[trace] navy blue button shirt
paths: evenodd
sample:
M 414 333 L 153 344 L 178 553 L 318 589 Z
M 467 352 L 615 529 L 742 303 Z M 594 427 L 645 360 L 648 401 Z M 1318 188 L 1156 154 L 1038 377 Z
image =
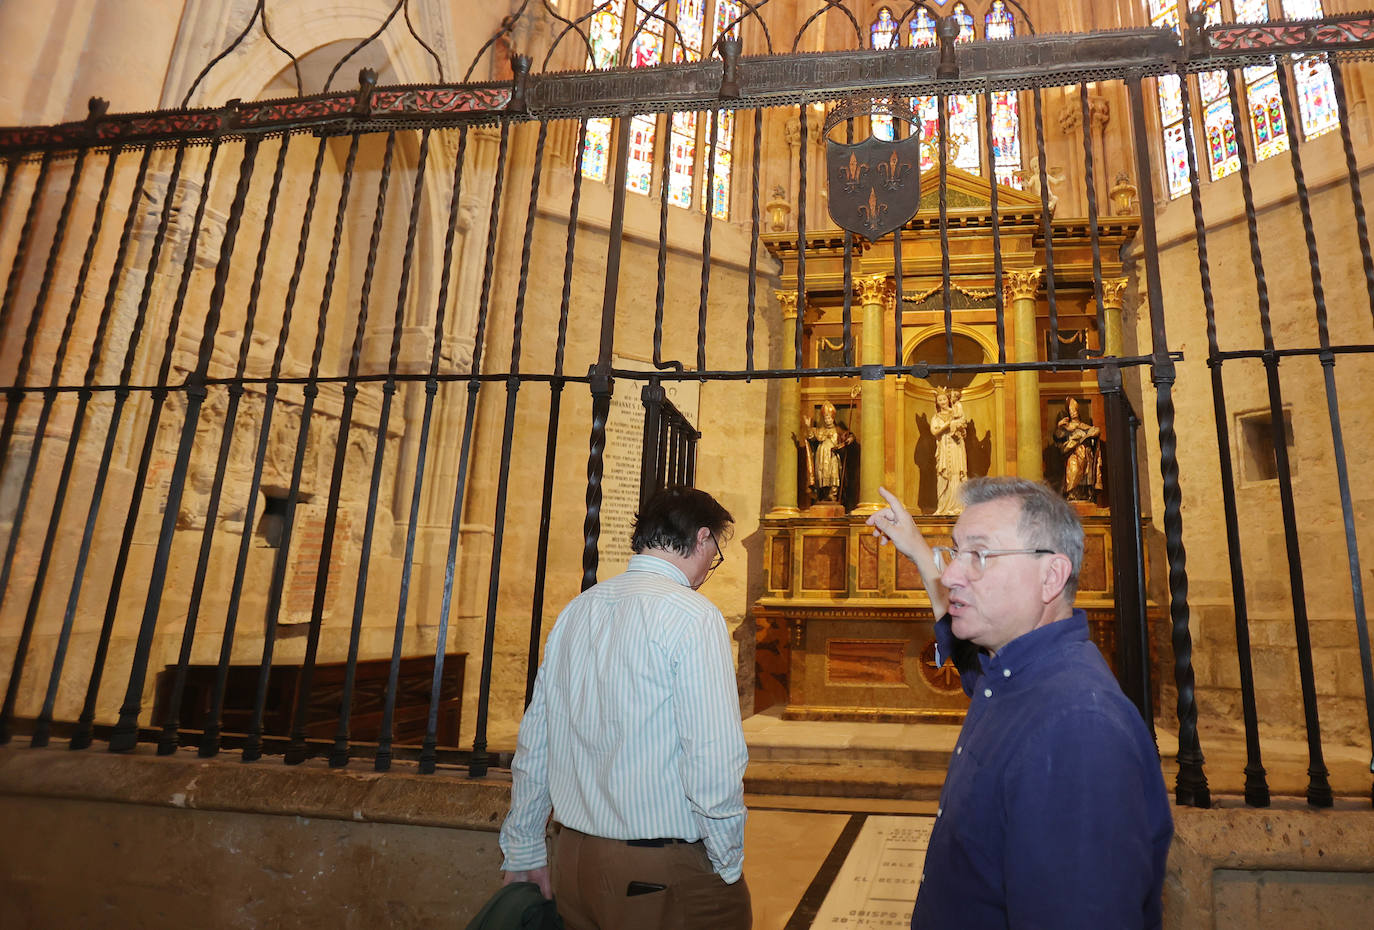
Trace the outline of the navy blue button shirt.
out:
M 1055 930 L 1160 927 L 1163 876 L 1173 829 L 1170 806 L 1155 745 L 1136 707 L 1125 697 L 1097 647 L 1089 639 L 1085 612 L 1076 609 L 1070 618 L 1045 625 L 1006 644 L 994 657 L 980 655 L 980 666 L 962 677 L 971 702 L 945 781 L 911 923 L 912 929 L 1051 928 Z M 940 656 L 949 656 L 955 643 L 948 615 L 935 625 Z

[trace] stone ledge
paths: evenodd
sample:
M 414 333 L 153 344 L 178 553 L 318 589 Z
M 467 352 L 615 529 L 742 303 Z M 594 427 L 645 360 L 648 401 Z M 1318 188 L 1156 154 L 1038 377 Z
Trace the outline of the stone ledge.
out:
M 420 776 L 410 764 L 398 763 L 387 773 L 330 769 L 322 758 L 291 767 L 271 758 L 249 764 L 233 758 L 202 759 L 187 751 L 158 757 L 151 746 L 124 755 L 95 749 L 73 752 L 63 748 L 0 747 L 0 795 L 43 797 L 149 805 L 193 810 L 295 816 L 338 820 L 497 831 L 509 807 L 510 781 L 508 772 L 495 772 L 486 779 L 474 779 L 455 771 Z

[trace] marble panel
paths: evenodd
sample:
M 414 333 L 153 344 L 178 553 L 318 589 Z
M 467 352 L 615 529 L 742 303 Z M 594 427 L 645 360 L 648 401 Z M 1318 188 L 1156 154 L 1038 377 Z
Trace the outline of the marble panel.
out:
M 928 841 L 935 818 L 904 816 L 869 816 L 825 898 L 811 926 L 816 930 L 843 928 L 847 930 L 873 930 L 909 927 L 914 901 L 919 887 Z

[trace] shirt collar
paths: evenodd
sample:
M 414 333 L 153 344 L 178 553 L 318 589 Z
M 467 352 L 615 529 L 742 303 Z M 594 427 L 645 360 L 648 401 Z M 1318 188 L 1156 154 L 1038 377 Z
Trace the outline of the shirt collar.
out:
M 656 556 L 645 553 L 631 555 L 627 567 L 627 571 L 636 571 L 657 574 L 690 588 L 689 580 L 683 571 L 676 566 Z
M 993 657 L 979 655 L 985 673 L 998 669 L 1006 668 L 1019 671 L 1037 663 L 1040 659 L 1058 652 L 1068 645 L 1089 639 L 1086 615 L 1083 609 L 1075 608 L 1069 618 L 1053 622 L 1024 634 L 1008 643 Z

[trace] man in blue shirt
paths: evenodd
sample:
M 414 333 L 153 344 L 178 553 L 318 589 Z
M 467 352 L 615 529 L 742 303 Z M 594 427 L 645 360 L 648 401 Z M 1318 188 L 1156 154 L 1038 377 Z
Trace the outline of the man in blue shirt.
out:
M 883 489 L 888 505 L 867 520 L 881 540 L 889 540 L 919 568 L 936 614 L 937 662 L 953 655 L 971 702 L 944 785 L 911 923 L 912 929 L 1038 927 L 1059 929 L 1160 928 L 1162 884 L 1173 823 L 1155 745 L 1137 709 L 1123 694 L 1096 646 L 1090 641 L 1084 611 L 1073 607 L 1083 550 L 1083 530 L 1073 509 L 1047 486 L 1017 477 L 972 479 L 962 487 L 963 510 L 953 530 L 953 547 L 929 548 L 902 503 Z
M 674 486 L 653 494 L 636 517 L 628 570 L 583 592 L 562 611 L 548 638 L 531 702 L 522 721 L 514 760 L 511 808 L 500 835 L 507 881 L 533 881 L 554 898 L 568 930 L 747 930 L 751 922 L 751 899 L 742 875 L 745 812 L 742 780 L 747 761 L 730 640 L 721 612 L 696 590 L 723 559 L 719 548 L 733 524 L 729 512 L 702 490 Z M 558 824 L 551 874 L 548 869 L 545 833 L 550 812 Z

